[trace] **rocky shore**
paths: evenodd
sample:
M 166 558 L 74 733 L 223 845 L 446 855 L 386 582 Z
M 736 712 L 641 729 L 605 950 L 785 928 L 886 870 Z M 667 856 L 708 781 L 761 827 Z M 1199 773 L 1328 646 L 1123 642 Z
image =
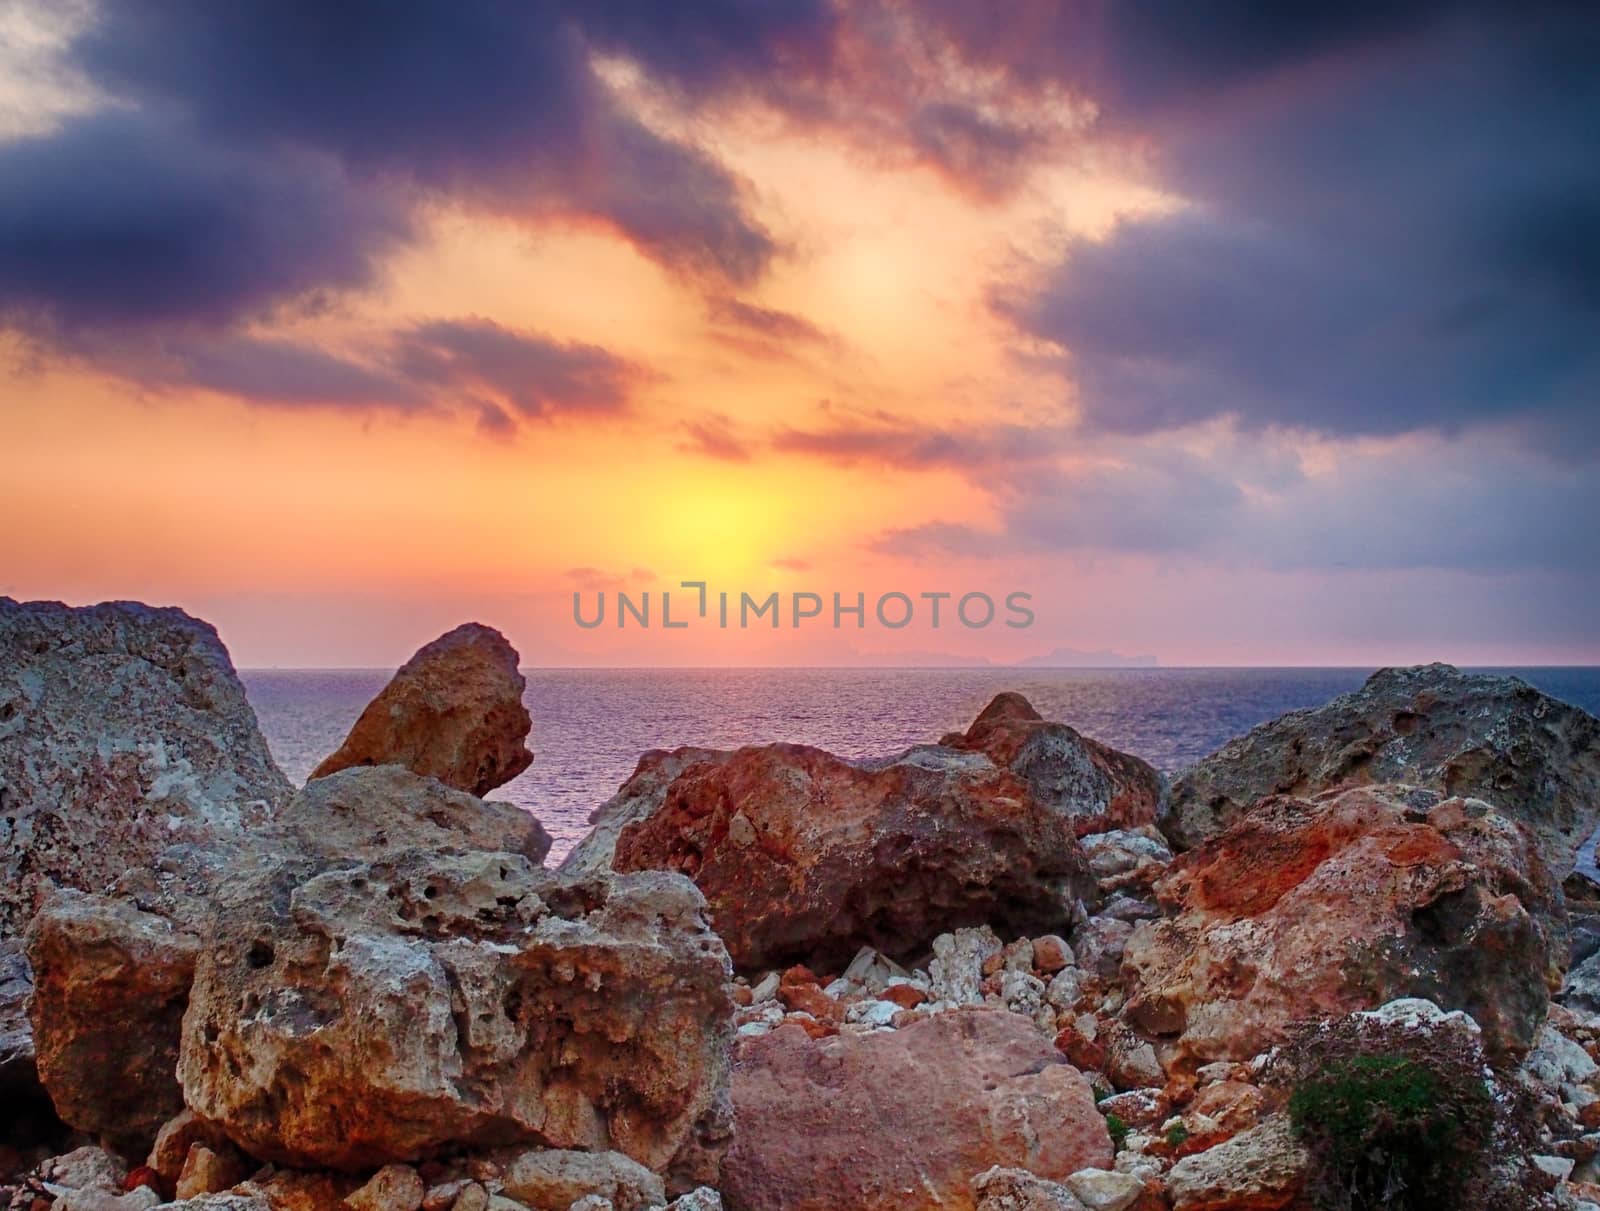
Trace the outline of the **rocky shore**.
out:
M 964 731 L 883 759 L 856 762 L 794 743 L 648 753 L 559 868 L 544 865 L 551 841 L 533 815 L 485 797 L 533 761 L 516 651 L 495 631 L 472 623 L 421 648 L 302 789 L 277 771 L 216 631 L 180 611 L 122 602 L 81 609 L 0 600 L 0 1206 L 35 1211 L 488 1211 L 1246 1211 L 1364 1207 L 1600 1211 L 1600 891 L 1572 869 L 1600 820 L 1600 722 L 1512 678 L 1465 675 L 1445 665 L 1380 671 L 1358 692 L 1263 725 L 1172 779 L 1003 693 Z

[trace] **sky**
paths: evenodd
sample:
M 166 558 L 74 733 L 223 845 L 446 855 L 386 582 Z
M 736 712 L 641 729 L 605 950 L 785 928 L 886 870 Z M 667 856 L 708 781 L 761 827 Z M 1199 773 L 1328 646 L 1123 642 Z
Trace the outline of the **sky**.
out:
M 447 627 L 474 618 L 504 629 L 530 665 L 1008 663 L 1058 652 L 1153 656 L 1164 664 L 1600 664 L 1600 13 L 1590 4 L 1013 1 L 998 10 L 960 0 L 529 0 L 525 3 L 269 0 L 0 1 L 0 594 L 83 603 L 118 598 L 179 605 L 217 625 L 240 667 L 391 667 Z M 739 626 L 739 600 L 777 592 L 781 617 Z M 617 625 L 617 594 L 653 602 L 652 626 Z M 1030 626 L 1003 603 L 1024 592 Z

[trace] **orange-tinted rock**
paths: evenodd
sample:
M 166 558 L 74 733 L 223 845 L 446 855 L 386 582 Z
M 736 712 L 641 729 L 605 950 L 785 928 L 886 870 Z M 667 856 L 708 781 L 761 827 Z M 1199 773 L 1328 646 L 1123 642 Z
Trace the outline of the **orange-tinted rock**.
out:
M 1448 796 L 1482 798 L 1533 829 L 1547 864 L 1561 878 L 1572 869 L 1577 848 L 1600 824 L 1600 720 L 1513 677 L 1464 674 L 1446 664 L 1380 670 L 1359 690 L 1315 709 L 1293 712 L 1232 741 L 1175 779 L 1163 828 L 1178 846 L 1194 846 L 1216 835 L 1260 799 L 1281 793 L 1304 797 L 1351 785 L 1402 783 L 1427 787 Z
M 996 764 L 1022 777 L 1037 800 L 1071 818 L 1077 836 L 1155 823 L 1163 804 L 1165 789 L 1161 775 L 1146 762 L 1084 736 L 1065 724 L 1045 721 L 1021 693 L 1003 692 L 990 702 L 965 733 L 949 733 L 939 743 L 958 750 L 982 752 Z
M 1278 798 L 1258 805 L 1217 838 L 1180 858 L 1156 888 L 1170 917 L 1141 925 L 1126 946 L 1123 975 L 1129 996 L 1124 1017 L 1150 1035 L 1173 1037 L 1189 1062 L 1249 1058 L 1279 1040 L 1289 1023 L 1310 1017 L 1335 1017 L 1411 995 L 1468 1012 L 1482 1027 L 1491 1054 L 1515 1056 L 1530 1046 L 1565 958 L 1564 915 L 1557 884 L 1539 859 L 1531 833 L 1482 801 L 1450 799 L 1404 787 L 1374 787 L 1330 793 L 1313 800 Z
M 1046 935 L 1033 940 L 1032 948 L 1033 966 L 1043 976 L 1052 975 L 1075 963 L 1075 957 L 1069 945 L 1057 935 Z
M 203 937 L 177 1069 L 186 1103 L 254 1157 L 288 1165 L 357 1171 L 461 1149 L 513 1143 L 621 1152 L 658 1172 L 713 1165 L 726 1128 L 727 1048 L 733 1025 L 726 952 L 706 925 L 703 900 L 688 881 L 659 872 L 585 882 L 562 879 L 507 853 L 432 854 L 413 850 L 386 862 L 350 864 L 301 879 L 291 870 L 274 872 L 261 887 L 229 889 Z
M 175 1183 L 176 1199 L 185 1200 L 224 1191 L 247 1178 L 259 1165 L 250 1161 L 231 1146 L 217 1152 L 198 1141 L 191 1147 Z
M 733 1082 L 736 1132 L 718 1184 L 730 1211 L 914 1211 L 974 1206 L 973 1179 L 993 1166 L 1014 1167 L 1057 1180 L 1085 1168 L 1110 1166 L 1110 1139 L 1085 1078 L 1058 1056 L 1025 1019 L 1001 1010 L 963 1009 L 923 1018 L 899 1030 L 852 1034 L 814 1041 L 792 1027 L 737 1042 Z
M 162 1126 L 157 1135 L 148 1158 L 147 1167 L 156 1172 L 169 1187 L 174 1184 L 193 1146 L 199 1143 L 219 1153 L 232 1145 L 215 1125 L 202 1120 L 186 1108 Z
M 928 1001 L 928 994 L 920 988 L 909 984 L 893 984 L 885 988 L 879 995 L 880 999 L 889 1001 L 906 1009 L 912 1009 Z
M 1125 1091 L 1102 1099 L 1098 1105 L 1102 1113 L 1108 1115 L 1114 1114 L 1130 1127 L 1148 1127 L 1161 1123 L 1169 1117 L 1172 1107 L 1171 1099 L 1164 1090 L 1147 1088 Z
M 1107 1059 L 1105 1043 L 1100 1038 L 1087 1036 L 1077 1025 L 1069 1023 L 1058 1032 L 1054 1040 L 1054 1047 L 1079 1068 L 1090 1072 L 1104 1069 Z
M 820 1022 L 836 1024 L 843 1018 L 844 1006 L 824 992 L 813 973 L 805 966 L 795 966 L 784 972 L 778 988 L 777 998 L 789 1010 L 807 1013 Z
M 595 828 L 562 865 L 570 870 L 662 868 L 685 872 L 701 886 L 737 966 L 742 969 L 804 961 L 838 970 L 864 944 L 893 957 L 906 957 L 941 933 L 985 922 L 1012 936 L 1064 929 L 1072 901 L 1097 898 L 1073 836 L 1157 819 L 1164 783 L 1151 766 L 1039 718 L 1019 695 L 999 696 L 969 730 L 888 758 L 852 762 L 803 746 L 776 744 L 725 752 L 689 748 L 646 753 L 632 778 L 590 819 Z
M 531 764 L 534 755 L 524 746 L 532 723 L 522 699 L 526 682 L 518 670 L 518 654 L 498 631 L 474 622 L 462 625 L 420 649 L 368 705 L 339 749 L 316 768 L 313 779 L 355 766 L 395 764 L 479 796 L 514 778 Z
M 163 1201 L 166 1201 L 165 1194 L 166 1184 L 160 1174 L 148 1165 L 141 1165 L 130 1170 L 123 1184 L 124 1191 L 131 1191 L 140 1187 L 147 1187 L 163 1195 Z
M 1167 1184 L 1174 1211 L 1280 1211 L 1305 1205 L 1301 1200 L 1310 1159 L 1295 1141 L 1286 1116 L 1278 1116 L 1249 1131 L 1179 1161 L 1168 1174 Z
M 79 1129 L 106 1137 L 122 1147 L 142 1150 L 184 1105 L 175 1075 L 180 1026 L 199 941 L 161 917 L 140 911 L 126 901 L 64 889 L 56 893 L 35 916 L 26 942 L 36 978 L 31 1011 L 39 1075 L 63 1120 Z
M 105 896 L 63 889 L 44 903 L 29 934 L 28 951 L 37 987 L 32 1006 L 41 1080 L 62 1113 L 81 1129 L 107 1135 L 125 1147 L 140 1149 L 184 1104 L 175 1071 L 181 1025 L 200 941 L 215 898 L 257 881 L 303 881 L 325 868 L 392 857 L 415 846 L 455 853 L 469 848 L 521 854 L 537 861 L 550 842 L 534 817 L 510 805 L 488 803 L 397 767 L 348 770 L 318 781 L 293 797 L 273 820 L 245 838 L 179 846 L 127 872 Z
M 820 1020 L 812 1017 L 798 1016 L 788 1020 L 787 1024 L 798 1025 L 811 1039 L 818 1039 L 833 1036 L 839 1034 L 839 1027 L 836 1021 L 828 1020 Z
M 1254 1126 L 1261 1118 L 1267 1102 L 1262 1090 L 1254 1085 L 1232 1080 L 1213 1083 L 1201 1089 L 1189 1105 L 1186 1113 L 1206 1117 L 1230 1132 L 1242 1131 Z
M 312 780 L 281 809 L 279 827 L 293 834 L 293 849 L 355 859 L 370 859 L 393 853 L 403 848 L 501 851 L 519 854 L 538 864 L 550 849 L 551 838 L 533 814 L 507 803 L 482 800 L 438 781 L 392 765 L 348 770 Z
M 800 960 L 831 971 L 841 969 L 864 944 L 897 958 L 925 946 L 940 932 L 985 921 L 1011 934 L 1044 932 L 1066 926 L 1077 898 L 1094 898 L 1094 886 L 1068 817 L 1035 799 L 1022 779 L 979 756 L 928 746 L 884 762 L 850 762 L 814 748 L 779 744 L 744 749 L 724 758 L 689 763 L 662 791 L 659 807 L 622 827 L 613 860 L 616 870 L 666 869 L 686 873 L 700 887 L 737 968 L 751 970 Z

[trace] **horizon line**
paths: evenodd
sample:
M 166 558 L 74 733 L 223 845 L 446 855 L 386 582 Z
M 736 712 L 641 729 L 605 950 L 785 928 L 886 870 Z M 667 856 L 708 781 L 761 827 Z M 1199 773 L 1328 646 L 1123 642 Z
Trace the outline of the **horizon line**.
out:
M 939 665 L 860 665 L 844 664 L 818 665 L 756 664 L 698 665 L 518 665 L 518 672 L 576 672 L 601 671 L 646 672 L 786 671 L 939 671 L 962 672 L 1143 672 L 1184 671 L 1356 671 L 1414 667 L 1434 663 L 1453 664 L 1448 661 L 1427 661 L 1410 663 L 1346 664 L 1257 664 L 1037 665 L 963 664 Z M 402 666 L 356 665 L 238 665 L 235 672 L 395 672 Z M 1492 664 L 1454 664 L 1460 670 L 1563 670 L 1600 671 L 1600 662 L 1569 664 L 1508 663 Z

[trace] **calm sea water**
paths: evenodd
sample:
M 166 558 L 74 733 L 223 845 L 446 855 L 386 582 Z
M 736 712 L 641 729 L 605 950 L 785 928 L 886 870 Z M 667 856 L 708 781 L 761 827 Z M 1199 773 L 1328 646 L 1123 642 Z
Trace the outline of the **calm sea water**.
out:
M 1190 764 L 1234 736 L 1287 711 L 1315 705 L 1360 686 L 1371 669 L 1291 669 L 1142 669 L 1090 670 L 912 669 L 527 670 L 526 702 L 533 719 L 534 766 L 491 796 L 534 811 L 555 839 L 553 858 L 563 855 L 587 830 L 587 817 L 632 773 L 643 751 L 690 744 L 721 748 L 778 740 L 808 743 L 852 758 L 888 754 L 966 726 L 997 692 L 1021 690 L 1041 713 L 1172 772 Z M 296 784 L 337 747 L 365 705 L 385 685 L 392 671 L 256 671 L 241 674 L 274 756 Z M 1600 667 L 1509 670 L 1553 695 L 1600 715 Z

